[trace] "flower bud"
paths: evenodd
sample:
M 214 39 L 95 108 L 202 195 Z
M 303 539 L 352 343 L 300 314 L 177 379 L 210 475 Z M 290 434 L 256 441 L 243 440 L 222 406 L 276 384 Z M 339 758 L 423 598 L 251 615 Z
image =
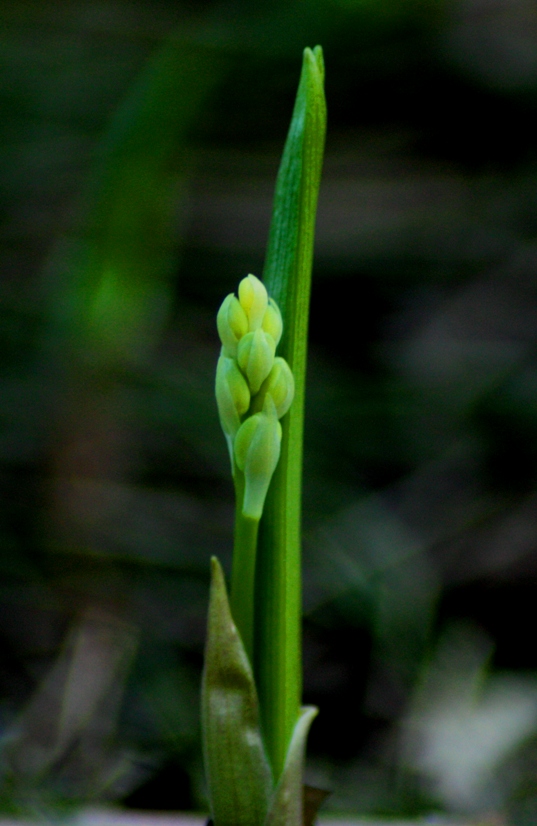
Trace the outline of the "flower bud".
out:
M 248 317 L 249 331 L 254 331 L 260 328 L 268 305 L 268 297 L 266 289 L 260 280 L 250 273 L 246 278 L 242 279 L 239 285 L 238 291 L 240 304 Z
M 251 416 L 243 422 L 236 436 L 234 446 L 235 460 L 238 468 L 243 471 L 245 479 L 245 488 L 242 511 L 243 515 L 257 520 L 261 518 L 264 503 L 271 479 L 279 459 L 282 434 L 281 426 L 277 418 L 275 406 L 271 396 L 267 393 L 262 411 Z
M 236 357 L 237 347 L 238 342 L 248 331 L 248 319 L 246 313 L 237 298 L 233 294 L 229 294 L 224 300 L 217 315 L 217 326 L 219 335 L 225 351 L 225 355 L 233 358 Z
M 220 422 L 227 441 L 231 460 L 233 466 L 233 444 L 235 436 L 241 425 L 240 419 L 248 410 L 250 403 L 250 392 L 246 381 L 234 360 L 223 354 L 219 358 L 217 366 L 215 390 Z
M 242 371 L 247 378 L 251 393 L 255 395 L 263 382 L 269 374 L 273 365 L 276 346 L 272 336 L 260 329 L 253 332 L 249 332 L 240 340 L 237 351 L 237 360 Z
M 262 329 L 271 335 L 277 346 L 281 338 L 283 327 L 283 323 L 280 310 L 274 299 L 270 298 L 262 323 Z
M 289 409 L 293 400 L 295 391 L 294 378 L 291 370 L 286 360 L 281 357 L 276 357 L 270 373 L 261 386 L 260 389 L 253 402 L 253 412 L 256 413 L 263 408 L 266 395 L 270 394 L 274 403 L 278 419 L 281 419 Z

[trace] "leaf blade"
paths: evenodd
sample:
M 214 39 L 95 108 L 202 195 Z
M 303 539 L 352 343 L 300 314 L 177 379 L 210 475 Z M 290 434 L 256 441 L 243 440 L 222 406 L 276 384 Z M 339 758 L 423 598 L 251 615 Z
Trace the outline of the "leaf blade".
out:
M 302 70 L 295 106 L 278 176 L 264 274 L 265 285 L 280 307 L 284 325 L 284 332 L 279 351 L 292 369 L 295 381 L 295 398 L 290 410 L 282 421 L 283 434 L 280 460 L 272 481 L 260 526 L 256 580 L 256 677 L 259 691 L 264 735 L 275 778 L 282 772 L 289 744 L 299 713 L 301 698 L 301 511 L 302 455 L 308 323 L 315 222 L 326 127 L 326 107 L 324 95 L 324 67 L 321 47 L 305 50 Z
M 217 559 L 211 561 L 212 574 L 206 651 L 202 685 L 202 731 L 207 783 L 215 826 L 261 826 L 266 816 L 272 791 L 272 778 L 260 730 L 258 700 L 252 670 L 241 639 L 231 615 L 223 572 Z

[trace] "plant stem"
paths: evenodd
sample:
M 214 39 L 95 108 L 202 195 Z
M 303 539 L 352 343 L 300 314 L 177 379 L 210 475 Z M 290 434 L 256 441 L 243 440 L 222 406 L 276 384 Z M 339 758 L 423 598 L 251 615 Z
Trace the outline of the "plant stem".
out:
M 292 369 L 295 380 L 295 398 L 290 410 L 282 422 L 283 433 L 281 456 L 269 490 L 261 526 L 256 577 L 255 616 L 255 665 L 265 743 L 276 781 L 282 772 L 292 733 L 299 714 L 302 686 L 301 651 L 301 511 L 302 454 L 308 318 L 316 207 L 320 181 L 326 124 L 326 110 L 323 87 L 324 73 L 322 49 L 305 49 L 302 71 L 293 115 L 278 175 L 264 276 L 265 285 L 282 310 L 284 333 L 279 350 Z
M 245 517 L 242 513 L 245 483 L 243 473 L 235 467 L 234 477 L 236 506 L 235 513 L 234 543 L 230 601 L 233 618 L 241 636 L 246 651 L 251 663 L 253 663 L 254 631 L 254 614 L 256 554 L 259 520 Z

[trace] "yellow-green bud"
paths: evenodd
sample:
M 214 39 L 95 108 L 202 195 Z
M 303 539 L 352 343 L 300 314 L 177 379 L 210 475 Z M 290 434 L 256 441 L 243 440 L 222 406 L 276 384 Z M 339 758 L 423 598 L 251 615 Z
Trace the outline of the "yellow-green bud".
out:
M 261 329 L 258 329 L 254 332 L 247 333 L 239 342 L 237 352 L 237 360 L 242 371 L 247 378 L 252 396 L 256 394 L 273 367 L 276 346 L 273 337 Z
M 218 332 L 224 348 L 226 355 L 230 357 L 236 357 L 238 341 L 248 332 L 248 319 L 245 311 L 237 298 L 233 294 L 229 294 L 224 300 L 217 315 L 217 324 Z
M 227 442 L 231 460 L 233 467 L 233 443 L 236 435 L 241 425 L 240 419 L 248 410 L 250 403 L 250 392 L 246 381 L 239 369 L 234 359 L 228 357 L 222 353 L 217 363 L 215 391 L 220 421 Z
M 278 462 L 280 454 L 282 431 L 271 395 L 267 393 L 262 411 L 251 416 L 243 422 L 236 436 L 234 446 L 235 460 L 238 468 L 243 471 L 245 479 L 245 488 L 242 511 L 243 515 L 257 520 L 261 518 L 264 503 L 271 479 Z
M 271 335 L 277 346 L 281 338 L 283 327 L 283 323 L 280 310 L 274 299 L 270 298 L 262 323 L 262 329 Z
M 281 357 L 276 357 L 270 373 L 263 383 L 253 402 L 253 412 L 256 413 L 263 408 L 266 395 L 270 394 L 273 400 L 278 418 L 281 419 L 289 409 L 293 400 L 295 391 L 294 378 L 291 370 L 286 360 Z
M 239 285 L 238 291 L 240 304 L 246 314 L 248 319 L 249 331 L 254 331 L 260 328 L 268 305 L 268 297 L 266 289 L 260 280 L 250 273 L 246 278 L 242 279 Z

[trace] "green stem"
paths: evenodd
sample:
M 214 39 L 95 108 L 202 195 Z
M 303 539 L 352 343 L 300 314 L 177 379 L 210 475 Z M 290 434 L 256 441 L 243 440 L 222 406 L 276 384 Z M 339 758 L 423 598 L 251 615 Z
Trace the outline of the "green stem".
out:
M 253 663 L 254 629 L 254 598 L 257 540 L 259 521 L 242 515 L 245 482 L 243 473 L 235 467 L 234 479 L 236 503 L 234 537 L 234 544 L 231 585 L 231 596 L 230 601 L 233 618 L 241 636 L 246 651 L 251 662 Z
M 315 221 L 326 126 L 326 111 L 323 87 L 324 73 L 322 49 L 305 49 L 302 72 L 294 111 L 278 176 L 264 275 L 265 286 L 281 308 L 285 332 L 278 351 L 288 361 L 295 378 L 295 398 L 290 410 L 282 421 L 283 432 L 281 456 L 273 478 L 265 505 L 260 534 L 256 578 L 255 665 L 265 742 L 276 782 L 282 772 L 292 734 L 299 715 L 302 686 L 301 651 L 301 498 L 304 405 L 309 304 Z

